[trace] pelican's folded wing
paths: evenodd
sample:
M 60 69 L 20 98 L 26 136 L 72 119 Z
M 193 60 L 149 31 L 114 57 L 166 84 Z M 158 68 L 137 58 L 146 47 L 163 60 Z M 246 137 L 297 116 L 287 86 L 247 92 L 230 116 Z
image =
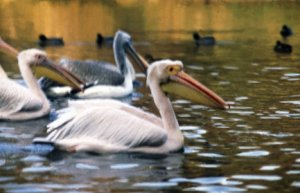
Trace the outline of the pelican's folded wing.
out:
M 7 76 L 0 63 L 0 78 L 7 78 Z
M 115 65 L 101 61 L 86 60 L 84 61 L 75 61 L 64 58 L 64 59 L 60 60 L 60 65 L 69 70 L 80 77 L 84 81 L 89 83 L 94 82 L 98 82 L 99 85 L 121 85 L 124 81 L 124 77 L 120 72 L 120 71 Z
M 61 111 L 60 111 L 58 119 L 48 125 L 49 133 L 47 140 L 55 143 L 59 145 L 64 149 L 74 148 L 77 150 L 83 150 L 101 152 L 109 152 L 127 150 L 125 149 L 147 146 L 154 147 L 159 146 L 165 143 L 167 139 L 167 132 L 157 125 L 151 122 L 124 110 L 122 108 L 106 105 L 102 106 L 91 106 L 89 105 L 83 108 L 78 105 L 77 110 L 70 107 Z

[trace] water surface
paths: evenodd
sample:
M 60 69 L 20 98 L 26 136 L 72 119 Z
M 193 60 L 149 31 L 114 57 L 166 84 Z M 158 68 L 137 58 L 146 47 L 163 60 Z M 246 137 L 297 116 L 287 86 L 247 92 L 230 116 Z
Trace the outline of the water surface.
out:
M 0 146 L 3 150 L 0 155 L 0 192 L 154 192 L 299 192 L 300 184 L 300 127 L 300 95 L 299 91 L 300 81 L 299 67 L 300 61 L 300 38 L 299 33 L 300 3 L 287 1 L 271 2 L 253 1 L 249 2 L 229 1 L 220 2 L 200 1 L 139 1 L 135 0 L 117 1 L 39 1 L 27 0 L 23 1 L 0 1 L 0 33 L 2 37 L 20 50 L 37 46 L 36 42 L 39 34 L 64 37 L 66 46 L 43 48 L 53 60 L 57 60 L 64 56 L 74 59 L 93 59 L 114 62 L 111 47 L 98 48 L 95 44 L 96 33 L 100 32 L 104 35 L 113 35 L 119 28 L 131 33 L 136 49 L 143 55 L 149 53 L 158 58 L 168 58 L 182 60 L 188 73 L 218 93 L 231 104 L 232 108 L 226 111 L 211 109 L 172 96 L 173 105 L 186 140 L 184 153 L 156 157 L 132 154 L 94 155 L 84 154 L 69 155 L 54 153 L 47 156 L 25 149 L 17 150 L 7 148 L 7 144 L 23 147 L 29 145 L 34 137 L 45 135 L 45 126 L 49 121 L 49 117 L 37 120 L 17 123 L 0 121 Z M 282 24 L 288 24 L 293 28 L 294 34 L 288 41 L 294 48 L 293 54 L 288 55 L 277 54 L 272 51 L 276 41 L 281 39 L 279 32 Z M 152 112 L 157 113 L 147 88 L 143 87 L 136 90 L 130 103 Z M 205 35 L 214 35 L 218 43 L 211 47 L 195 47 L 192 40 L 192 34 L 195 30 Z M 15 59 L 0 54 L 0 63 L 12 78 L 20 78 Z M 64 100 L 54 100 L 53 105 L 54 109 L 65 105 Z M 138 79 L 144 81 L 142 77 Z

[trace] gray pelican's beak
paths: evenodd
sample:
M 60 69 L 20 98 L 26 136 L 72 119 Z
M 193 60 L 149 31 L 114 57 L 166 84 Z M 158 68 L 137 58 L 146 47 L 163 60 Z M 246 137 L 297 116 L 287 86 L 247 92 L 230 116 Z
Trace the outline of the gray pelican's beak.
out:
M 134 62 L 138 64 L 138 66 L 142 72 L 146 74 L 147 72 L 148 67 L 149 65 L 147 61 L 139 54 L 136 51 L 133 47 L 131 43 L 129 41 L 125 46 L 125 50 L 126 52 Z
M 216 108 L 224 109 L 228 109 L 229 105 L 219 96 L 214 92 L 193 78 L 183 71 L 179 70 L 177 74 L 170 76 L 170 78 L 168 82 L 160 84 L 163 91 L 167 93 L 174 94 L 192 101 L 200 104 Z
M 78 91 L 82 91 L 83 89 L 84 81 L 83 81 L 74 74 L 62 67 L 48 59 L 44 59 L 41 63 L 33 65 L 31 67 L 36 77 L 46 77 L 63 85 L 69 86 L 74 89 L 72 90 Z

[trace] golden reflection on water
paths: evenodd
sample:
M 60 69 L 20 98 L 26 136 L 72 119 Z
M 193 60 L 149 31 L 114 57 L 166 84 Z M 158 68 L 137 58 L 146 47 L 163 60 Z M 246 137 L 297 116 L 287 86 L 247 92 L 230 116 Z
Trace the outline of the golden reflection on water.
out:
M 44 33 L 50 36 L 62 36 L 67 41 L 72 41 L 76 40 L 85 41 L 89 41 L 94 40 L 97 32 L 101 32 L 105 35 L 112 35 L 117 29 L 121 28 L 125 30 L 137 32 L 158 31 L 182 31 L 187 32 L 197 30 L 202 30 L 207 33 L 225 30 L 241 29 L 245 30 L 253 28 L 261 28 L 273 34 L 278 30 L 278 27 L 288 20 L 295 23 L 298 18 L 292 17 L 298 9 L 292 7 L 299 6 L 290 2 L 280 5 L 277 4 L 269 6 L 268 2 L 262 3 L 250 3 L 254 4 L 255 8 L 247 6 L 248 3 L 227 3 L 223 1 L 212 1 L 215 3 L 204 3 L 209 1 L 194 1 L 172 0 L 160 1 L 156 0 L 140 1 L 136 0 L 108 1 L 82 1 L 78 0 L 70 1 L 41 1 L 29 0 L 17 1 L 9 0 L 0 2 L 0 8 L 1 24 L 0 31 L 2 36 L 5 35 L 12 39 L 25 38 L 32 40 L 36 39 L 40 33 Z M 190 36 L 182 36 L 177 33 L 172 33 L 168 38 L 177 39 L 185 39 Z M 289 12 L 283 12 L 282 9 L 288 9 L 291 8 Z M 274 20 L 271 24 L 270 20 Z

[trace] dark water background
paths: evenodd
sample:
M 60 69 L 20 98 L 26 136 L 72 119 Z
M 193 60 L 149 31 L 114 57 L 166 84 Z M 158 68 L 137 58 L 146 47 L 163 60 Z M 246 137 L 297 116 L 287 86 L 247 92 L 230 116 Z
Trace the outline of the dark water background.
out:
M 232 109 L 225 111 L 210 109 L 173 96 L 173 104 L 180 124 L 186 139 L 184 153 L 158 157 L 122 154 L 104 155 L 93 155 L 81 154 L 71 155 L 55 154 L 48 156 L 40 155 L 25 149 L 17 151 L 5 144 L 16 145 L 20 147 L 29 145 L 34 137 L 45 135 L 45 126 L 49 121 L 49 117 L 33 121 L 18 123 L 0 122 L 0 192 L 70 192 L 74 193 L 85 192 L 262 192 L 300 192 L 300 90 L 300 34 L 300 1 L 214 1 L 172 0 L 160 1 L 156 0 L 140 1 L 136 0 L 70 1 L 26 0 L 22 1 L 4 0 L 0 2 L 0 33 L 1 37 L 20 50 L 36 47 L 37 36 L 41 33 L 51 36 L 62 36 L 67 44 L 63 47 L 50 47 L 45 49 L 50 58 L 57 60 L 64 56 L 74 59 L 95 59 L 113 62 L 112 50 L 108 47 L 96 48 L 95 43 L 96 33 L 100 32 L 104 35 L 113 35 L 119 28 L 131 33 L 136 49 L 142 54 L 151 53 L 154 57 L 177 59 L 182 60 L 188 73 L 215 91 L 232 104 Z M 279 32 L 284 23 L 292 27 L 294 34 L 288 41 L 295 50 L 289 55 L 277 54 L 272 50 L 276 40 L 281 40 Z M 134 94 L 131 104 L 156 113 L 148 89 L 141 87 Z M 210 47 L 195 47 L 192 40 L 192 34 L 195 30 L 205 35 L 213 35 L 217 40 L 217 45 Z M 20 78 L 16 59 L 0 54 L 0 63 L 12 78 Z M 57 100 L 52 102 L 55 108 L 63 107 L 64 100 Z

